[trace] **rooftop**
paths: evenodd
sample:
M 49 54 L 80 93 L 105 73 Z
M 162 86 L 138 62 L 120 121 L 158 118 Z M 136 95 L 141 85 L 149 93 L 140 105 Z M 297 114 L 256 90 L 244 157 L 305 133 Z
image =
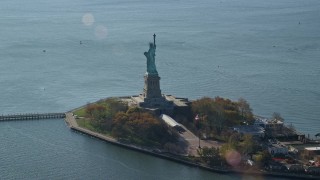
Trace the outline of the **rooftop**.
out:
M 160 118 L 167 124 L 171 127 L 182 126 L 178 123 L 173 119 L 169 116 L 165 114 L 161 114 Z
M 283 124 L 283 122 L 273 119 L 270 119 L 258 116 L 255 116 L 255 124 L 257 125 L 264 124 L 262 125 L 271 124 Z
M 320 147 L 306 147 L 305 149 L 309 151 L 320 151 Z
M 166 100 L 168 101 L 172 101 L 175 105 L 176 106 L 182 107 L 183 106 L 188 106 L 189 103 L 188 98 L 183 98 L 175 97 L 171 95 L 165 95 Z
M 253 134 L 251 135 L 258 134 L 264 134 L 265 130 L 261 127 L 256 125 L 244 125 L 242 126 L 237 126 L 233 127 L 234 130 L 240 133 L 249 134 Z

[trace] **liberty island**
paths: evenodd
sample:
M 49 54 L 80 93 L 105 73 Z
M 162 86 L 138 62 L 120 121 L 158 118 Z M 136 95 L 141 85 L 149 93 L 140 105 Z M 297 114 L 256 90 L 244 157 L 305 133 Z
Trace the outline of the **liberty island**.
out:
M 318 144 L 318 141 L 312 141 L 292 128 L 283 125 L 283 120 L 278 113 L 273 119 L 269 120 L 252 114 L 249 105 L 243 98 L 237 102 L 233 102 L 227 99 L 217 97 L 213 99 L 207 98 L 191 101 L 186 98 L 177 98 L 171 95 L 161 94 L 160 85 L 160 78 L 155 63 L 156 46 L 154 33 L 154 42 L 149 44 L 149 51 L 144 53 L 147 59 L 147 70 L 144 76 L 144 86 L 142 94 L 135 96 L 116 97 L 104 99 L 66 113 L 66 121 L 71 129 L 97 138 L 122 147 L 192 166 L 203 168 L 214 172 L 225 173 L 242 173 L 255 175 L 315 179 L 318 171 L 317 167 L 304 168 L 302 164 L 292 163 L 285 164 L 290 168 L 284 169 L 285 165 L 271 159 L 281 156 L 289 157 L 289 148 L 286 143 L 299 145 L 307 143 Z M 238 125 L 243 123 L 227 114 L 233 110 L 246 125 Z M 196 114 L 194 126 L 181 119 L 188 119 L 189 123 Z M 224 123 L 214 118 L 222 118 L 221 113 L 231 119 L 223 119 Z M 213 109 L 205 107 L 209 101 L 214 104 Z M 230 126 L 226 126 L 230 120 L 240 122 Z M 290 156 L 292 162 L 297 162 L 303 160 Z M 235 146 L 229 141 L 241 141 Z M 210 121 L 220 124 L 220 126 L 210 124 Z M 209 131 L 218 133 L 214 136 L 210 135 Z M 314 175 L 305 177 L 304 172 Z M 248 153 L 257 158 L 248 158 Z M 272 139 L 277 142 L 275 146 L 270 140 Z M 254 146 L 259 146 L 263 151 L 259 150 Z M 227 140 L 214 140 L 214 138 L 225 139 Z M 282 133 L 286 133 L 286 137 L 282 137 Z M 260 155 L 263 160 L 257 160 Z M 220 107 L 219 103 L 225 104 Z M 198 137 L 194 134 L 198 132 Z M 242 168 L 241 164 L 246 164 Z M 299 171 L 299 175 L 294 174 Z

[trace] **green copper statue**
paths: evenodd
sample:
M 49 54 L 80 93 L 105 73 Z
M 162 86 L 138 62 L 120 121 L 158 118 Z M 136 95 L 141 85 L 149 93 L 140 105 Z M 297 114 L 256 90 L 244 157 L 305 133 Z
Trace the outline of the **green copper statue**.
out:
M 155 58 L 155 52 L 156 48 L 155 39 L 156 35 L 154 33 L 153 37 L 154 35 L 154 42 L 149 44 L 149 48 L 148 52 L 144 52 L 145 57 L 146 55 L 147 61 L 147 73 L 150 74 L 158 74 L 157 69 L 156 71 Z

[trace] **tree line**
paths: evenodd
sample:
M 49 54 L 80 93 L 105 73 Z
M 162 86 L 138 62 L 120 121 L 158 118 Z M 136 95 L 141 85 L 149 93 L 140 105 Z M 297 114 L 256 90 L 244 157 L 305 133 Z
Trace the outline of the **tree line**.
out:
M 149 146 L 163 148 L 167 143 L 171 143 L 176 142 L 178 138 L 178 134 L 174 130 L 170 128 L 162 121 L 160 119 L 149 112 L 137 107 L 128 107 L 127 103 L 123 102 L 116 98 L 111 98 L 92 104 L 88 104 L 85 108 L 85 117 L 87 122 L 89 123 L 98 131 L 107 133 L 118 139 L 120 141 L 129 143 L 138 144 L 144 146 Z

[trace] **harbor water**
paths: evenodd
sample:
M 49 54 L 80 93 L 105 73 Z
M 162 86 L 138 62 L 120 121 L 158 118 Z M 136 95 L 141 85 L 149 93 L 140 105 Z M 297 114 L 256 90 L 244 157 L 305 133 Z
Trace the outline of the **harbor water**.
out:
M 242 97 L 249 102 L 255 114 L 271 118 L 273 112 L 279 112 L 288 124 L 292 124 L 300 131 L 312 137 L 320 131 L 319 117 L 320 83 L 320 35 L 320 0 L 279 0 L 261 1 L 253 0 L 212 0 L 158 1 L 136 0 L 132 1 L 118 0 L 97 0 L 93 1 L 79 0 L 32 0 L 24 2 L 16 0 L 1 0 L 0 5 L 0 85 L 0 114 L 64 112 L 82 105 L 105 97 L 134 95 L 142 92 L 143 84 L 143 76 L 146 70 L 146 61 L 143 52 L 148 50 L 148 43 L 152 41 L 152 34 L 157 34 L 156 66 L 159 73 L 162 93 L 194 99 L 206 96 L 214 97 L 219 96 L 236 100 Z M 56 120 L 5 122 L 0 122 L 0 179 L 42 179 L 46 176 L 50 179 L 207 179 L 218 178 L 231 179 L 243 177 L 216 174 L 113 146 L 69 130 L 62 119 Z

